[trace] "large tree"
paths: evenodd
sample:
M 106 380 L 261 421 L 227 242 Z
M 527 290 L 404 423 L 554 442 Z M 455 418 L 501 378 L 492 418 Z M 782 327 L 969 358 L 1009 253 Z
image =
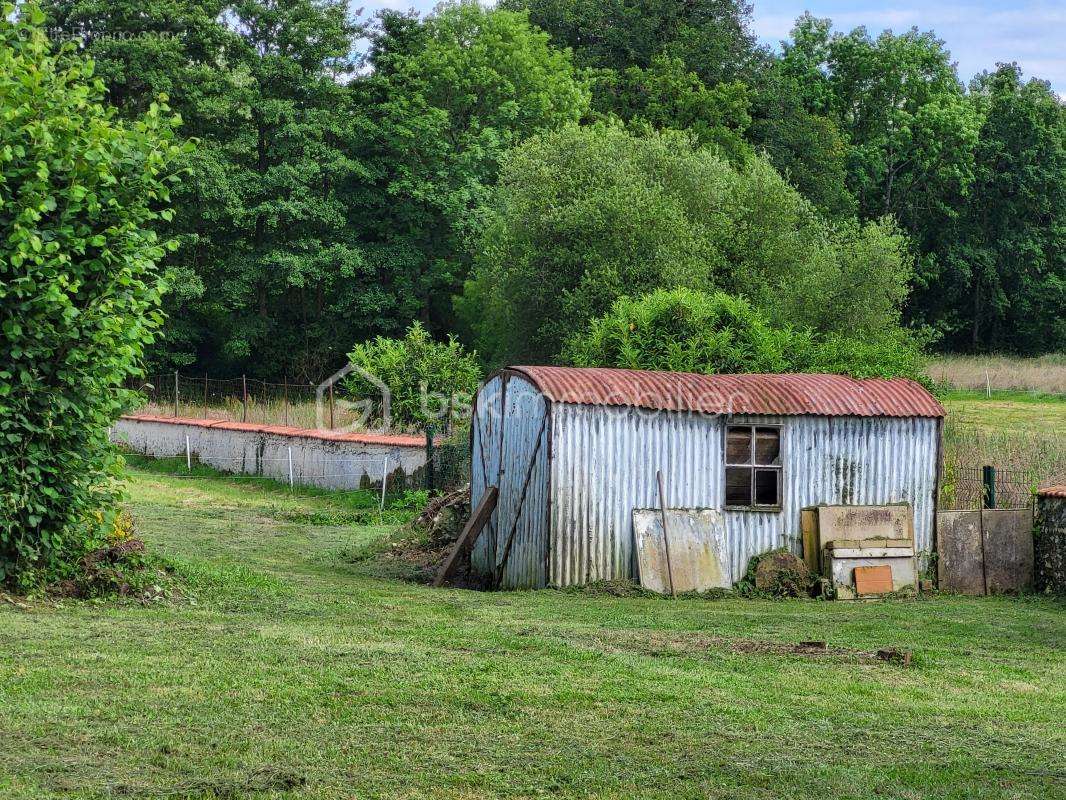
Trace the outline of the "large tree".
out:
M 107 82 L 109 97 L 125 114 L 134 114 L 159 93 L 167 93 L 185 122 L 184 132 L 201 142 L 187 164 L 188 177 L 175 201 L 178 212 L 168 232 L 179 237 L 184 245 L 168 263 L 175 292 L 169 297 L 165 343 L 154 354 L 159 366 L 197 365 L 218 370 L 318 378 L 342 357 L 353 338 L 376 328 L 381 316 L 391 314 L 390 299 L 376 291 L 376 277 L 367 269 L 358 245 L 358 223 L 349 212 L 347 189 L 362 167 L 351 155 L 355 119 L 341 78 L 355 68 L 350 54 L 360 32 L 340 0 L 238 0 L 224 3 L 201 0 L 177 0 L 148 6 L 135 0 L 50 0 L 48 9 L 56 28 L 82 41 L 85 51 L 96 60 Z
M 368 62 L 373 71 L 353 87 L 371 122 L 366 159 L 374 168 L 373 205 L 367 209 L 373 255 L 392 266 L 396 290 L 410 303 L 410 313 L 438 332 L 451 326 L 451 297 L 461 287 L 468 270 L 468 243 L 479 229 L 479 211 L 496 179 L 500 157 L 508 148 L 537 131 L 580 120 L 590 106 L 587 86 L 576 74 L 568 53 L 550 47 L 547 35 L 531 26 L 525 13 L 486 9 L 470 1 L 441 5 L 436 13 L 422 20 L 406 14 L 385 12 L 373 32 Z
M 751 7 L 739 0 L 504 0 L 504 6 L 529 9 L 531 21 L 550 33 L 555 44 L 572 48 L 577 62 L 593 77 L 593 110 L 602 117 L 618 116 L 634 131 L 675 129 L 694 132 L 701 144 L 716 146 L 721 154 L 738 163 L 755 150 L 764 150 L 776 168 L 824 213 L 843 216 L 854 213 L 855 203 L 845 184 L 846 150 L 840 128 L 823 114 L 805 108 L 794 80 L 781 69 L 778 58 L 757 46 L 749 26 Z
M 829 331 L 844 330 L 871 337 L 896 326 L 910 273 L 902 238 L 890 223 L 828 223 L 759 156 L 736 168 L 709 150 L 698 149 L 687 135 L 672 132 L 635 137 L 616 125 L 599 125 L 536 135 L 508 155 L 490 206 L 489 221 L 478 247 L 477 268 L 461 303 L 465 317 L 479 334 L 478 348 L 492 361 L 555 359 L 568 336 L 608 310 L 617 297 L 677 286 L 721 290 L 745 296 L 774 321 Z
M 926 314 L 942 316 L 950 344 L 975 350 L 1013 350 L 1029 354 L 1066 350 L 1066 114 L 1066 108 L 1047 83 L 1038 81 L 1023 82 L 1017 65 L 1005 65 L 974 80 L 970 94 L 982 122 L 975 152 L 975 180 L 972 190 L 960 202 L 960 217 L 944 250 L 945 276 L 936 295 L 923 292 L 919 299 Z
M 164 106 L 151 105 L 133 121 L 124 122 L 103 105 L 101 83 L 94 78 L 92 63 L 66 50 L 54 55 L 42 27 L 45 17 L 33 3 L 16 11 L 8 5 L 0 9 L 0 441 L 0 584 L 66 578 L 87 549 L 101 542 L 105 524 L 115 513 L 117 457 L 107 438 L 107 430 L 124 408 L 124 382 L 138 375 L 143 351 L 161 322 L 158 307 L 163 283 L 156 267 L 166 245 L 151 228 L 158 219 L 167 216 L 172 165 L 181 150 L 173 141 L 172 119 Z

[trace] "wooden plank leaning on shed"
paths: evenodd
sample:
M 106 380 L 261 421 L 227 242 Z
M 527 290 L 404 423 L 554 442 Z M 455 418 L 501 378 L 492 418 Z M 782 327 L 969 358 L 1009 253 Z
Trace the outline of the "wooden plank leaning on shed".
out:
M 484 526 L 488 521 L 497 504 L 498 490 L 497 486 L 488 486 L 486 490 L 448 555 L 432 585 L 438 588 L 442 586 L 458 564 L 462 555 L 470 550 Z

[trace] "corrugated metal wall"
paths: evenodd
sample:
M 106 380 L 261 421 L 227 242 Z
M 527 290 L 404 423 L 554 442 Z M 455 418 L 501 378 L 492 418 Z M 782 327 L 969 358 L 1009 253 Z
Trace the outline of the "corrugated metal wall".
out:
M 721 483 L 721 443 L 716 418 L 622 407 L 556 404 L 552 405 L 552 486 L 549 583 L 562 586 L 634 576 L 632 510 L 659 506 L 655 471 L 663 470 L 669 507 L 720 507 Z
M 489 575 L 501 561 L 513 529 L 513 541 L 501 583 L 506 588 L 543 587 L 547 582 L 545 558 L 548 493 L 548 429 L 545 419 L 548 404 L 538 390 L 525 379 L 515 375 L 493 377 L 479 393 L 472 428 L 472 507 L 478 503 L 487 484 L 500 487 L 497 508 L 485 531 L 477 540 L 472 556 L 473 569 L 482 575 Z M 504 408 L 501 426 L 501 398 Z M 502 461 L 500 438 L 503 432 Z
M 659 506 L 655 470 L 663 470 L 669 506 L 722 508 L 724 496 L 723 465 L 724 422 L 722 417 L 603 406 L 554 404 L 551 415 L 552 436 L 550 561 L 549 583 L 560 586 L 634 576 L 631 509 Z M 749 421 L 783 425 L 783 508 L 781 512 L 725 511 L 727 543 L 732 581 L 741 578 L 752 555 L 785 545 L 799 553 L 799 510 L 817 504 L 878 504 L 907 501 L 914 505 L 916 546 L 921 550 L 931 549 L 937 453 L 937 419 L 919 418 L 801 417 L 744 417 Z

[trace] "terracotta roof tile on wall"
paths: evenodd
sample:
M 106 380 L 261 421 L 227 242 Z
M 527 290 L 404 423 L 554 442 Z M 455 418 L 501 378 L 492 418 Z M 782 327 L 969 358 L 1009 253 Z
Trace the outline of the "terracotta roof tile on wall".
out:
M 533 382 L 548 399 L 557 402 L 594 405 L 632 406 L 650 409 L 720 414 L 805 415 L 834 416 L 943 417 L 946 413 L 940 403 L 919 384 L 909 379 L 857 379 L 836 375 L 812 374 L 738 374 L 710 375 L 601 368 L 577 368 L 542 366 L 517 366 L 507 368 L 523 375 Z
M 1057 485 L 1039 489 L 1037 494 L 1042 497 L 1049 497 L 1062 498 L 1066 499 L 1066 485 Z
M 172 417 L 144 414 L 128 414 L 122 418 L 136 421 L 161 423 L 285 436 L 354 443 L 403 447 L 425 447 L 425 437 L 404 434 L 348 433 L 326 430 L 311 429 L 223 420 Z

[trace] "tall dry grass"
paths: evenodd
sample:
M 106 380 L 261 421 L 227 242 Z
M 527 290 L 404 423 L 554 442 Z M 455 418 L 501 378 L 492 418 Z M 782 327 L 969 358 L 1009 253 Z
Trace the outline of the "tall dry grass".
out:
M 1059 353 L 1033 358 L 1026 358 L 1003 356 L 948 356 L 935 359 L 928 366 L 927 373 L 936 383 L 956 389 L 977 390 L 1010 390 L 1035 391 L 1056 394 L 1066 394 L 1066 354 Z
M 1030 503 L 1034 491 L 1041 486 L 1066 484 L 1066 439 L 1054 433 L 1045 434 L 1031 431 L 991 429 L 961 421 L 949 414 L 944 427 L 944 471 L 941 492 L 941 507 L 946 508 L 980 508 L 983 488 L 981 471 L 985 464 L 996 468 L 997 506 L 1002 507 L 1023 507 Z

